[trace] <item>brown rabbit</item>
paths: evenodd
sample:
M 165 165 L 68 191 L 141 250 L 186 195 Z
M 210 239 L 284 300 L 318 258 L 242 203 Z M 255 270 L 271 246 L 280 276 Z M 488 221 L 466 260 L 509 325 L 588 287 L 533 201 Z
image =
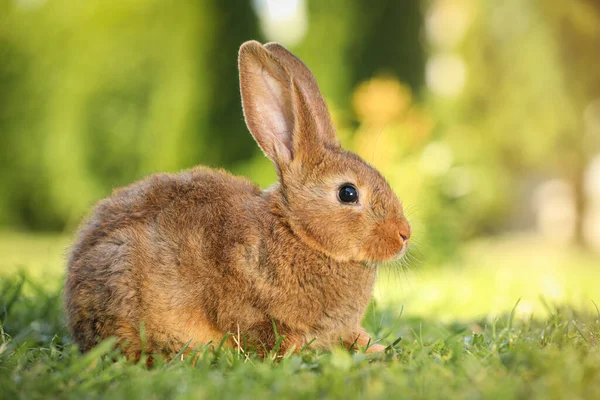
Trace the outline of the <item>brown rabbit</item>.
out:
M 251 41 L 242 44 L 239 54 L 240 87 L 245 119 L 253 138 L 278 170 L 279 182 L 263 192 L 249 180 L 222 171 L 199 167 L 176 174 L 157 174 L 115 192 L 111 198 L 101 201 L 81 228 L 69 259 L 65 295 L 67 322 L 75 341 L 84 352 L 106 337 L 116 336 L 128 358 L 138 358 L 142 351 L 174 355 L 190 340 L 193 346 L 220 342 L 226 333 L 240 333 L 247 344 L 259 349 L 271 349 L 276 341 L 273 323 L 284 338 L 281 350 L 299 349 L 314 339 L 313 348 L 328 348 L 337 344 L 367 346 L 371 339 L 359 325 L 373 289 L 377 263 L 402 256 L 408 244 L 410 229 L 399 201 L 381 174 L 355 155 L 340 148 L 326 105 L 310 70 L 280 44 Z M 383 345 L 371 345 L 370 351 L 382 351 Z M 142 325 L 145 339 L 142 350 Z

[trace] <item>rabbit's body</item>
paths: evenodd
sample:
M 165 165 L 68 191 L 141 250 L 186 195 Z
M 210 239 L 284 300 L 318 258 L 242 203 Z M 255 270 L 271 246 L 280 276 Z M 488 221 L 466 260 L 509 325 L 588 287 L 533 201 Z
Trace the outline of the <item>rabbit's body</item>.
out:
M 82 227 L 70 257 L 65 290 L 65 304 L 68 325 L 81 350 L 88 350 L 100 340 L 115 335 L 129 357 L 137 358 L 142 351 L 174 355 L 189 341 L 193 346 L 220 342 L 226 334 L 233 334 L 225 344 L 270 349 L 276 344 L 276 332 L 285 338 L 280 349 L 300 348 L 314 339 L 313 347 L 327 348 L 335 344 L 367 346 L 371 340 L 359 325 L 373 288 L 377 263 L 403 255 L 411 232 L 399 201 L 383 177 L 359 157 L 342 149 L 313 76 L 304 64 L 280 45 L 246 42 L 239 51 L 240 84 L 246 122 L 257 143 L 275 165 L 281 182 L 262 192 L 251 182 L 228 173 L 200 167 L 177 174 L 158 174 L 116 192 L 112 197 L 99 203 L 90 219 Z M 370 350 L 381 350 L 383 346 L 375 345 Z
M 281 335 L 287 335 L 290 345 L 300 346 L 317 337 L 316 346 L 327 347 L 345 337 L 358 336 L 361 317 L 370 296 L 376 270 L 358 262 L 336 261 L 310 248 L 298 239 L 276 212 L 280 201 L 277 189 L 262 192 L 249 180 L 205 168 L 198 168 L 173 175 L 156 175 L 116 192 L 113 197 L 100 203 L 84 229 L 72 253 L 66 290 L 67 310 L 76 340 L 86 350 L 96 344 L 98 339 L 116 335 L 123 341 L 128 341 L 133 352 L 141 351 L 140 328 L 143 323 L 148 351 L 175 353 L 189 340 L 219 343 L 226 333 L 243 332 L 249 344 L 271 346 L 275 342 L 273 321 Z

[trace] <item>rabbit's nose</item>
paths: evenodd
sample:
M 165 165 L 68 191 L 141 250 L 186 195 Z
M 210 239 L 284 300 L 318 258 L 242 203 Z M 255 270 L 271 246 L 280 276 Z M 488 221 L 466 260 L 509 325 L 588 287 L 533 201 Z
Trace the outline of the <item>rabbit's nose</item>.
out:
M 411 229 L 409 223 L 404 219 L 400 222 L 398 234 L 404 242 L 408 241 L 411 235 Z

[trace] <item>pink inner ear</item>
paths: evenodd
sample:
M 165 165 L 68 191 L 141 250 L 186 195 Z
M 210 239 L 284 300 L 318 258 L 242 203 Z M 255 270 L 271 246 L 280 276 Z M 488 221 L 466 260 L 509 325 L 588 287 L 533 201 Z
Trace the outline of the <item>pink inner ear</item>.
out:
M 256 109 L 262 120 L 264 125 L 273 136 L 274 142 L 278 152 L 291 156 L 293 147 L 292 139 L 293 129 L 293 116 L 291 112 L 291 105 L 288 97 L 285 92 L 286 88 L 282 87 L 282 85 L 262 67 L 261 70 L 261 76 L 264 82 L 265 92 L 263 97 L 265 104 L 256 104 Z

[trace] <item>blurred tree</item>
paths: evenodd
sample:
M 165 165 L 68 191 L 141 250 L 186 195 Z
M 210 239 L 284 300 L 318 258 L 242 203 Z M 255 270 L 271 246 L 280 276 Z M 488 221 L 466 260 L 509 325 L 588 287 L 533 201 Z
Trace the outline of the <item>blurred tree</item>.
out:
M 197 74 L 208 76 L 204 79 L 210 82 L 209 91 L 210 102 L 207 106 L 210 111 L 207 116 L 208 130 L 203 133 L 203 137 L 208 138 L 210 144 L 206 145 L 201 157 L 196 160 L 215 165 L 230 165 L 246 161 L 260 152 L 249 134 L 244 122 L 239 93 L 238 73 L 236 60 L 240 44 L 250 39 L 261 40 L 256 17 L 249 1 L 229 0 L 211 0 L 211 6 L 214 10 L 213 33 L 208 37 L 200 37 L 200 47 L 206 47 L 207 60 Z M 200 121 L 200 125 L 203 129 L 205 125 Z
M 247 3 L 204 0 L 197 2 L 177 2 L 124 0 L 119 2 L 90 1 L 76 6 L 69 0 L 50 0 L 46 2 L 3 2 L 0 29 L 0 53 L 4 61 L 0 67 L 0 130 L 2 134 L 0 177 L 4 193 L 0 202 L 0 223 L 39 229 L 60 229 L 74 226 L 94 201 L 108 194 L 113 187 L 127 184 L 153 171 L 175 171 L 201 162 L 222 165 L 251 156 L 255 148 L 245 130 L 239 104 L 236 63 L 237 48 L 242 41 L 258 36 L 255 17 Z
M 419 1 L 400 2 L 395 0 L 359 0 L 357 4 L 356 17 L 352 28 L 353 44 L 347 49 L 349 62 L 353 71 L 352 81 L 356 84 L 369 79 L 378 74 L 387 73 L 395 76 L 410 87 L 413 92 L 419 93 L 423 85 L 425 56 L 421 39 L 423 22 L 422 5 Z
M 322 1 L 315 0 L 307 2 L 308 22 L 308 30 L 305 37 L 297 46 L 291 47 L 291 50 L 307 64 L 315 76 L 322 92 L 331 107 L 338 110 L 343 109 L 347 110 L 352 89 L 355 83 L 351 74 L 351 66 L 348 59 L 348 49 L 352 48 L 353 35 L 352 31 L 355 22 L 358 17 L 356 13 L 356 6 L 343 0 L 328 0 Z
M 402 2 L 391 0 L 361 0 L 351 3 L 342 0 L 308 1 L 309 27 L 306 37 L 298 46 L 292 48 L 310 67 L 317 78 L 324 94 L 336 110 L 351 111 L 352 92 L 360 83 L 383 73 L 395 76 L 410 86 L 412 90 L 418 93 L 422 87 L 425 60 L 424 51 L 420 38 L 423 18 L 421 10 L 421 5 L 418 1 Z M 349 114 L 345 115 L 349 118 L 354 118 Z

